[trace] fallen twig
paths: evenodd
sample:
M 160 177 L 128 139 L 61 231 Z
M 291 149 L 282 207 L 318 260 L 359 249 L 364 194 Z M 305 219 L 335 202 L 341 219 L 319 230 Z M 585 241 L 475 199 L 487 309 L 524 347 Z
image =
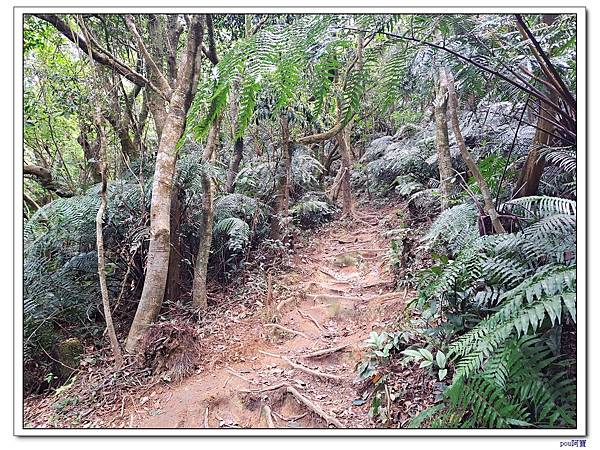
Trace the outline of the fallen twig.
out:
M 209 407 L 207 406 L 205 410 L 204 417 L 204 428 L 210 428 L 209 425 Z
M 298 331 L 284 327 L 278 324 L 274 324 L 268 323 L 270 324 L 264 324 L 265 327 L 270 327 L 278 329 L 282 331 L 290 333 L 290 334 L 299 335 L 305 338 L 306 339 L 310 339 L 307 335 L 299 331 Z

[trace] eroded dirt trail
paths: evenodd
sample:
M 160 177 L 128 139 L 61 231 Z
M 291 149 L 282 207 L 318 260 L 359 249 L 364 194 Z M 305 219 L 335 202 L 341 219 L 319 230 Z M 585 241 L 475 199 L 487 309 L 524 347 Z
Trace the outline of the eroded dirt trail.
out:
M 311 409 L 315 407 L 339 425 L 347 427 L 371 427 L 367 415 L 368 405 L 356 406 L 351 402 L 358 397 L 353 384 L 356 364 L 361 361 L 363 350 L 362 343 L 372 329 L 379 329 L 380 322 L 402 308 L 402 294 L 393 293 L 393 281 L 383 258 L 390 244 L 385 232 L 394 220 L 394 209 L 371 211 L 373 226 L 358 221 L 345 227 L 338 221 L 316 230 L 308 248 L 297 250 L 294 256 L 294 269 L 272 280 L 274 292 L 287 292 L 291 295 L 274 295 L 272 306 L 241 320 L 230 321 L 225 332 L 235 337 L 235 350 L 226 346 L 214 350 L 221 353 L 202 372 L 177 385 L 166 385 L 157 390 L 141 405 L 129 407 L 129 426 L 148 428 L 191 427 L 268 427 L 264 406 L 270 407 L 273 427 L 327 427 L 327 420 Z M 313 406 L 302 403 L 288 390 L 288 386 Z M 329 350 L 326 355 L 309 355 L 320 350 Z M 281 384 L 285 385 L 277 389 L 270 389 Z

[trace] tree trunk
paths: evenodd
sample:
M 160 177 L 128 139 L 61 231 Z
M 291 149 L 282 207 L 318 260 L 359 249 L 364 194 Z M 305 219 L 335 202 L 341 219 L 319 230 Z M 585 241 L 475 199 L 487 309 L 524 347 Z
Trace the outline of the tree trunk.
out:
M 458 116 L 458 99 L 455 88 L 453 75 L 446 70 L 448 91 L 448 106 L 450 114 L 453 131 L 461 154 L 468 168 L 475 178 L 482 194 L 484 201 L 484 210 L 489 216 L 496 233 L 505 233 L 505 230 L 499 219 L 488 185 L 481 173 L 471 154 L 467 148 L 460 129 L 460 124 Z
M 445 77 L 441 74 L 436 98 L 434 102 L 434 111 L 436 127 L 436 141 L 438 161 L 438 167 L 440 179 L 441 203 L 442 210 L 449 208 L 449 201 L 452 185 L 451 180 L 454 176 L 449 146 L 447 115 L 447 87 L 445 81 Z
M 276 240 L 282 239 L 282 219 L 288 215 L 291 171 L 291 144 L 289 140 L 289 124 L 286 115 L 281 115 L 280 119 L 282 138 L 282 158 L 284 163 L 283 168 L 278 164 L 278 185 L 275 203 L 274 217 L 271 223 L 270 238 Z
M 201 182 L 203 191 L 202 196 L 202 213 L 200 227 L 200 238 L 199 247 L 195 263 L 194 270 L 193 288 L 192 297 L 192 305 L 200 313 L 207 309 L 207 275 L 211 244 L 212 244 L 212 236 L 214 213 L 214 186 L 211 177 L 207 171 L 203 170 L 201 176 Z M 207 143 L 203 153 L 203 161 L 206 163 L 213 161 L 216 149 L 220 124 L 220 118 L 211 126 Z
M 230 95 L 230 106 L 231 128 L 231 136 L 235 141 L 233 151 L 229 163 L 225 187 L 225 191 L 228 193 L 234 193 L 234 182 L 239 170 L 240 163 L 243 157 L 243 145 L 244 147 L 243 137 L 236 138 L 237 129 L 238 127 L 239 105 L 240 79 L 237 77 L 233 80 Z
M 150 324 L 158 317 L 165 291 L 168 271 L 170 248 L 170 214 L 172 186 L 176 160 L 176 145 L 184 131 L 186 115 L 190 103 L 190 99 L 196 88 L 199 71 L 199 54 L 202 43 L 203 24 L 199 16 L 193 16 L 190 23 L 185 52 L 179 65 L 179 71 L 169 104 L 169 108 L 162 130 L 156 160 L 150 212 L 150 239 L 144 284 L 141 297 L 127 340 L 126 348 L 128 352 L 135 352 L 141 338 Z
M 236 139 L 231 157 L 229 164 L 226 181 L 225 190 L 228 193 L 234 193 L 234 185 L 235 179 L 238 173 L 240 164 L 243 157 L 243 149 L 244 145 L 243 138 L 241 137 Z
M 554 125 L 546 119 L 554 120 L 555 118 L 547 104 L 543 104 L 543 107 L 540 107 L 536 130 L 532 144 L 513 191 L 513 198 L 536 195 L 545 165 L 545 160 L 540 151 L 545 147 L 553 145 L 553 133 L 555 129 Z M 557 102 L 557 96 L 555 92 L 550 90 L 547 95 L 552 101 Z
M 85 162 L 86 171 L 92 179 L 94 183 L 99 183 L 102 179 L 100 171 L 100 166 L 98 162 L 98 143 L 93 144 L 88 140 L 86 132 L 81 128 L 80 134 L 77 140 L 83 151 Z M 87 175 L 86 177 L 86 183 L 88 180 Z
M 180 189 L 174 188 L 171 197 L 170 226 L 170 252 L 165 299 L 172 301 L 178 301 L 180 294 L 180 287 L 181 257 L 181 241 L 180 234 L 181 212 L 181 202 L 179 198 Z
M 96 236 L 99 280 L 102 298 L 103 308 L 109 339 L 117 369 L 121 368 L 123 364 L 123 358 L 114 327 L 110 305 L 109 296 L 106 280 L 105 257 L 105 253 L 103 237 L 103 220 L 104 214 L 107 204 L 107 185 L 105 165 L 103 160 L 104 152 L 105 137 L 101 129 L 100 120 L 98 117 L 99 143 L 99 153 L 102 181 L 102 186 L 100 194 L 101 202 L 96 218 Z
M 515 186 L 511 197 L 515 198 L 536 195 L 545 165 L 545 160 L 541 154 L 541 149 L 547 146 L 552 146 L 552 134 L 554 134 L 555 126 L 547 120 L 557 120 L 550 105 L 540 101 L 540 106 L 538 115 L 537 126 L 532 145 Z M 553 82 L 553 75 L 546 66 L 540 55 L 533 46 L 530 44 L 533 53 L 545 74 L 549 82 Z M 546 89 L 547 97 L 551 102 L 558 103 L 558 92 L 554 89 Z M 558 15 L 546 14 L 542 16 L 542 21 L 547 25 L 551 25 Z M 523 28 L 519 26 L 519 30 L 527 42 L 527 36 Z
M 350 179 L 351 173 L 351 164 L 352 159 L 351 154 L 348 136 L 348 132 L 347 128 L 343 128 L 341 132 L 336 137 L 338 144 L 341 157 L 341 164 L 340 169 L 341 173 L 340 178 L 339 191 L 342 197 L 342 206 L 343 216 L 347 216 L 352 214 L 353 210 Z

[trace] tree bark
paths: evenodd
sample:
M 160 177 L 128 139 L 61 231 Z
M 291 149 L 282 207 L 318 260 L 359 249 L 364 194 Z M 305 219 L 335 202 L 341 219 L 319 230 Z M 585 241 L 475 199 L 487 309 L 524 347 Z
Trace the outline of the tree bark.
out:
M 200 239 L 199 246 L 194 268 L 194 274 L 192 296 L 192 305 L 200 314 L 207 309 L 207 279 L 208 265 L 212 240 L 212 236 L 214 213 L 214 184 L 208 172 L 203 170 L 201 176 L 201 182 L 203 191 L 202 196 L 202 213 L 200 227 Z M 220 125 L 220 119 L 217 119 L 211 127 L 206 146 L 203 153 L 203 162 L 208 163 L 213 161 L 216 150 Z
M 186 46 L 179 69 L 172 96 L 169 103 L 169 109 L 163 126 L 156 159 L 150 214 L 150 238 L 145 279 L 141 297 L 127 340 L 126 348 L 128 352 L 135 352 L 141 338 L 150 324 L 158 317 L 164 295 L 167 278 L 170 248 L 170 214 L 172 186 L 176 160 L 176 145 L 183 133 L 185 126 L 186 113 L 195 90 L 199 73 L 199 56 L 204 28 L 201 16 L 195 15 L 191 17 Z
M 172 301 L 178 301 L 180 293 L 181 253 L 180 222 L 181 224 L 181 201 L 179 197 L 180 192 L 180 188 L 174 188 L 171 195 L 170 228 L 170 251 L 166 290 L 165 295 L 165 299 Z
M 341 157 L 341 165 L 340 167 L 341 175 L 339 191 L 342 197 L 342 212 L 343 216 L 352 215 L 353 209 L 350 180 L 351 172 L 351 167 L 352 161 L 347 129 L 343 128 L 341 132 L 336 137 L 338 144 Z
M 23 168 L 23 175 L 31 175 L 35 177 L 46 190 L 54 192 L 57 195 L 61 197 L 71 197 L 75 195 L 74 192 L 62 186 L 55 181 L 50 170 L 44 167 L 39 166 L 35 165 L 25 165 Z
M 95 184 L 101 182 L 102 178 L 100 171 L 100 165 L 98 161 L 98 146 L 97 142 L 93 144 L 88 140 L 88 134 L 84 128 L 88 128 L 82 125 L 79 137 L 77 139 L 79 144 L 82 148 L 85 160 L 84 165 L 86 169 L 85 182 L 89 181 L 88 177 L 90 177 Z
M 233 193 L 235 186 L 235 179 L 239 171 L 240 164 L 243 157 L 243 152 L 244 142 L 242 137 L 236 139 L 231 157 L 229 164 L 226 181 L 225 190 L 228 193 Z
M 548 121 L 552 116 L 547 109 L 547 105 L 544 105 L 540 110 L 538 118 L 536 131 L 533 140 L 532 144 L 513 191 L 513 198 L 536 195 L 545 165 L 545 160 L 541 152 L 543 148 L 552 145 L 554 125 Z M 555 97 L 551 92 L 549 96 Z
M 489 187 L 467 147 L 460 129 L 460 124 L 458 116 L 458 97 L 456 93 L 453 75 L 446 69 L 447 84 L 448 88 L 448 106 L 450 114 L 453 131 L 461 154 L 468 168 L 475 178 L 482 194 L 484 202 L 484 210 L 489 216 L 496 233 L 505 233 L 505 229 L 499 219 Z
M 107 332 L 115 361 L 115 365 L 117 369 L 121 368 L 123 364 L 123 358 L 120 346 L 118 341 L 113 323 L 108 290 L 106 280 L 105 257 L 105 253 L 103 237 L 103 219 L 105 210 L 107 206 L 107 188 L 106 169 L 104 161 L 105 136 L 101 127 L 101 121 L 98 110 L 96 119 L 99 132 L 99 154 L 102 182 L 102 186 L 100 194 L 101 202 L 96 218 L 96 235 L 98 266 L 98 271 L 104 314 L 107 327 Z
M 555 127 L 551 121 L 555 121 L 556 118 L 551 105 L 540 100 L 540 106 L 538 115 L 537 126 L 533 141 L 525 162 L 520 172 L 519 176 L 512 193 L 512 197 L 515 198 L 536 195 L 545 165 L 545 160 L 541 152 L 542 148 L 548 146 L 552 146 Z M 540 54 L 531 43 L 533 52 L 549 80 L 553 82 L 553 75 L 546 66 Z M 554 103 L 558 102 L 560 86 L 558 86 L 554 89 L 547 89 L 547 98 Z M 555 19 L 555 15 L 543 15 L 543 21 L 549 26 Z M 524 24 L 518 26 L 518 27 L 525 40 L 529 39 Z M 557 74 L 558 80 L 562 81 Z
M 277 193 L 275 199 L 274 217 L 271 223 L 270 238 L 276 240 L 282 239 L 283 218 L 288 216 L 291 168 L 292 147 L 290 141 L 288 117 L 282 114 L 280 118 L 282 141 L 282 158 L 284 163 L 283 168 L 279 165 L 278 170 L 278 184 Z
M 231 135 L 235 142 L 229 163 L 225 187 L 225 191 L 228 193 L 234 193 L 234 184 L 243 155 L 243 148 L 244 144 L 242 136 L 236 138 L 238 124 L 239 104 L 240 79 L 236 77 L 233 81 L 230 96 Z
M 441 203 L 442 210 L 449 208 L 449 201 L 452 185 L 451 180 L 454 176 L 449 146 L 447 115 L 447 88 L 444 75 L 440 72 L 440 78 L 436 98 L 434 102 L 434 111 L 436 127 L 436 142 L 438 161 L 438 167 L 440 179 Z

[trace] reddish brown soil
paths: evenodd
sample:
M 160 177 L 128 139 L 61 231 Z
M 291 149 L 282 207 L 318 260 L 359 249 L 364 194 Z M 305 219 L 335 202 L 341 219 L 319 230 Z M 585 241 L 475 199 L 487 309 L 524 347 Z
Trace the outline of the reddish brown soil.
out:
M 259 390 L 285 382 L 327 414 L 338 419 L 345 427 L 359 428 L 374 427 L 367 415 L 369 405 L 354 406 L 352 401 L 358 397 L 354 383 L 356 366 L 361 360 L 364 351 L 362 343 L 371 330 L 380 330 L 386 320 L 398 316 L 403 306 L 403 293 L 393 293 L 393 279 L 387 268 L 385 256 L 389 243 L 385 233 L 396 221 L 395 208 L 388 208 L 370 211 L 368 220 L 372 225 L 356 220 L 351 223 L 337 221 L 317 229 L 306 248 L 295 248 L 291 270 L 272 278 L 273 304 L 249 308 L 242 305 L 227 311 L 228 319 L 220 322 L 217 332 L 208 327 L 203 340 L 200 368 L 197 373 L 178 384 L 159 384 L 139 395 L 130 395 L 113 409 L 112 415 L 91 426 L 150 428 L 187 428 L 266 427 L 267 423 L 261 411 L 264 405 L 270 406 L 275 427 L 327 427 L 325 421 L 282 389 L 250 393 L 242 390 Z M 340 376 L 340 380 L 325 379 L 291 366 L 283 359 L 262 352 L 288 357 L 292 361 L 319 372 Z M 322 357 L 305 358 L 304 354 L 347 344 L 344 349 Z M 345 265 L 339 256 L 349 254 L 356 259 L 357 264 Z M 277 324 L 299 333 L 292 334 L 268 325 Z

